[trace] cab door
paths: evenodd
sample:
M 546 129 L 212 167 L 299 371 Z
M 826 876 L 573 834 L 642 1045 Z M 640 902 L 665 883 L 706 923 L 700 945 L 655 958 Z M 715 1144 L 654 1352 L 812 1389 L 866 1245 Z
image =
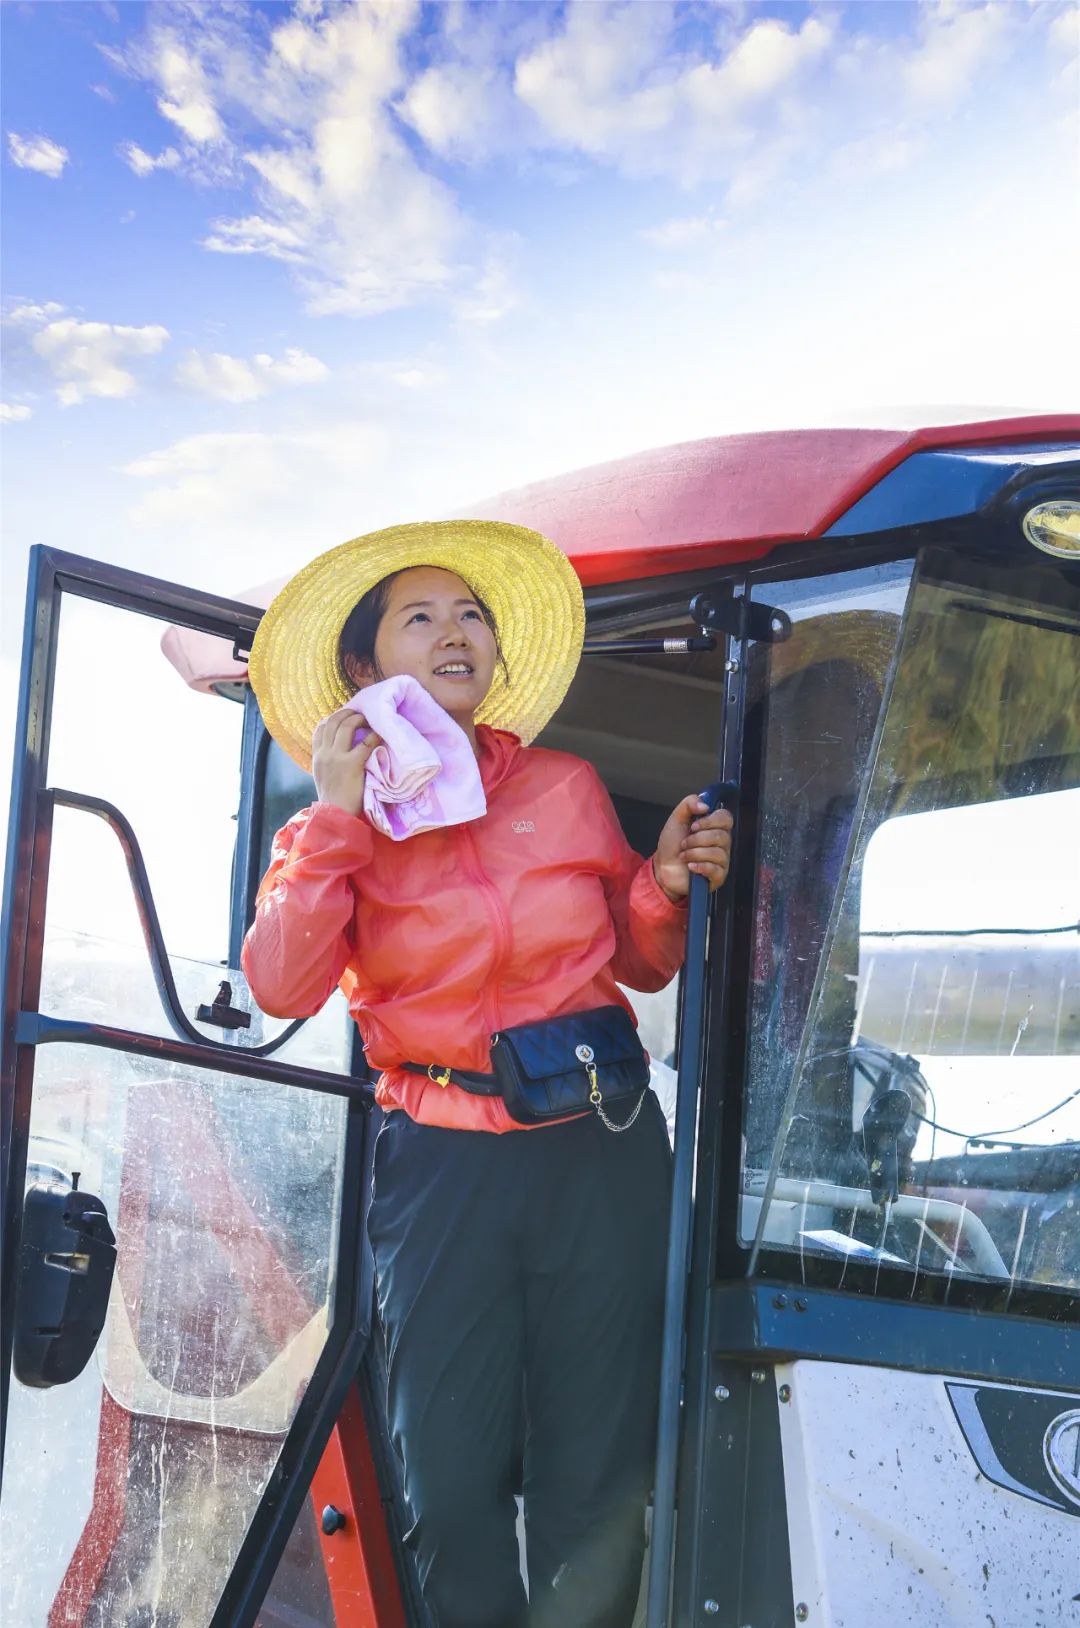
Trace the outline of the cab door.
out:
M 302 1027 L 264 1017 L 229 958 L 229 903 L 243 707 L 186 690 L 159 652 L 163 624 L 182 624 L 248 648 L 260 611 L 70 555 L 37 549 L 31 559 L 5 886 L 3 938 L 3 1483 L 0 1497 L 7 1619 L 25 1628 L 211 1628 L 254 1623 L 366 1344 L 372 1281 L 363 1231 L 366 1157 L 373 1130 L 370 1085 L 353 1067 L 352 1028 L 339 996 Z
M 738 648 L 742 779 L 728 978 L 730 1022 L 711 1016 L 699 1160 L 674 1601 L 670 1621 L 850 1628 L 893 1618 L 951 1628 L 992 1621 L 1001 1628 L 1077 1621 L 1080 1490 L 1078 1363 L 1080 1304 L 1080 942 L 1076 906 L 1076 834 L 1080 826 L 1080 578 L 1072 559 L 1041 559 L 1016 523 L 859 540 L 859 554 L 771 564 L 749 593 L 787 611 L 793 630 L 784 644 Z M 1066 467 L 1055 490 L 1077 491 Z

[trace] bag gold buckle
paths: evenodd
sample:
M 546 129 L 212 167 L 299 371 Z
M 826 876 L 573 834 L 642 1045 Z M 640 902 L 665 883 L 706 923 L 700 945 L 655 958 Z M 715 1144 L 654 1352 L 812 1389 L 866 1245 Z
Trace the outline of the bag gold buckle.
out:
M 432 1064 L 430 1064 L 427 1071 L 429 1078 L 435 1083 L 445 1088 L 450 1083 L 451 1077 L 451 1069 Z

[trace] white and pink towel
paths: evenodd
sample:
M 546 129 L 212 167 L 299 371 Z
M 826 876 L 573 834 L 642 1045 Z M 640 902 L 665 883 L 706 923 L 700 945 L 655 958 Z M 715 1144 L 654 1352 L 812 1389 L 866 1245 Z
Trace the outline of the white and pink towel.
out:
M 373 827 L 397 842 L 428 830 L 464 823 L 486 814 L 486 800 L 474 751 L 466 733 L 412 676 L 399 676 L 379 682 L 357 693 L 347 704 L 363 715 L 368 727 L 383 739 L 368 758 L 363 810 Z

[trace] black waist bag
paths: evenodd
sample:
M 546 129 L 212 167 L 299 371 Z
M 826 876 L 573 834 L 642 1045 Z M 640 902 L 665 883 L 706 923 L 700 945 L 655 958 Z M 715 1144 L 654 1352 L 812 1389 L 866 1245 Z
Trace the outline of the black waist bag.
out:
M 594 1110 L 609 1130 L 627 1130 L 636 1118 L 650 1081 L 648 1060 L 631 1017 L 623 1007 L 613 1005 L 503 1030 L 493 1038 L 491 1053 L 492 1067 L 509 1114 L 517 1122 L 530 1125 Z M 609 1110 L 625 1113 L 630 1114 L 617 1122 L 608 1117 Z

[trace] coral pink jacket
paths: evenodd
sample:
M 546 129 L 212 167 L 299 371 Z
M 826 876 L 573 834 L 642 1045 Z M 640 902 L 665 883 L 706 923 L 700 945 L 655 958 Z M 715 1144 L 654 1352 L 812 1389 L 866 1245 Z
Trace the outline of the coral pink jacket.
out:
M 242 955 L 242 966 L 258 1003 L 273 1016 L 313 1015 L 340 984 L 362 1035 L 369 1064 L 381 1070 L 377 1100 L 425 1124 L 498 1132 L 520 1129 L 499 1099 L 479 1097 L 400 1069 L 404 1060 L 488 1073 L 491 1036 L 501 1028 L 616 1002 L 628 1006 L 615 981 L 646 992 L 659 990 L 676 974 L 683 957 L 685 913 L 656 883 L 651 866 L 629 848 L 597 771 L 581 759 L 545 749 L 523 747 L 515 736 L 480 725 L 476 734 L 488 813 L 465 825 L 426 832 L 397 845 L 363 820 L 324 803 L 302 810 L 277 836 Z

